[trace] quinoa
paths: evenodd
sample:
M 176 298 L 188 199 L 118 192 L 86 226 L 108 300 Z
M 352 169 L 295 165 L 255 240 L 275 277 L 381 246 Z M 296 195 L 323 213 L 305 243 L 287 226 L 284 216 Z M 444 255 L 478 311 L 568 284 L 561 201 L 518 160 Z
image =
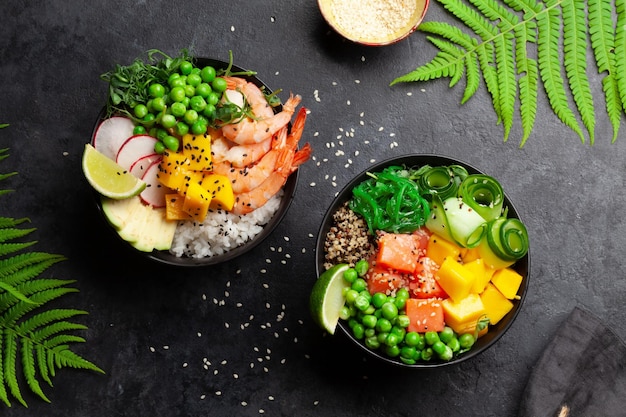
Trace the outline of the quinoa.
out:
M 324 244 L 325 252 L 325 261 L 324 266 L 326 270 L 335 265 L 341 263 L 346 263 L 353 267 L 360 259 L 368 259 L 374 250 L 373 237 L 369 234 L 367 225 L 363 218 L 351 210 L 347 201 L 333 214 L 333 223 L 326 235 L 326 239 Z

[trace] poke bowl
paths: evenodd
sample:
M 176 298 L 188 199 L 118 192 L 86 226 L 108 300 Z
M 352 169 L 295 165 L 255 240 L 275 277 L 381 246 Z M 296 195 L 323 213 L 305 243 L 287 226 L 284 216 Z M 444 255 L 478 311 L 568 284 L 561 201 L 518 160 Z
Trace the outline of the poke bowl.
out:
M 284 103 L 255 73 L 232 64 L 221 60 L 184 55 L 173 62 L 188 62 L 190 69 L 184 70 L 182 66 L 171 72 L 180 75 L 160 82 L 165 91 L 147 93 L 148 111 L 110 103 L 116 92 L 115 71 L 102 75 L 109 83 L 110 95 L 106 105 L 100 112 L 94 125 L 90 143 L 92 149 L 107 156 L 129 173 L 141 179 L 146 185 L 140 193 L 129 198 L 113 199 L 95 189 L 97 207 L 111 228 L 127 248 L 152 260 L 176 266 L 209 266 L 234 259 L 253 249 L 272 233 L 285 216 L 294 197 L 298 177 L 297 166 L 308 159 L 310 147 L 297 145 L 306 120 L 306 109 L 301 107 L 296 111 L 301 96 L 292 96 Z M 246 142 L 235 142 L 241 135 L 233 126 L 245 120 L 250 125 L 257 122 L 256 111 L 261 102 L 268 124 L 273 123 L 271 135 L 247 140 L 260 129 L 253 126 Z M 129 219 L 142 218 L 144 212 L 148 212 L 147 226 L 128 225 Z M 292 165 L 279 167 L 277 160 L 284 154 L 292 155 Z M 189 84 L 196 88 L 185 91 L 179 99 L 174 99 L 174 85 L 189 89 Z M 142 228 L 144 234 L 161 230 L 161 236 L 137 237 L 136 227 Z M 167 57 L 152 66 L 171 66 L 172 59 Z M 188 83 L 177 84 L 168 82 L 173 78 L 184 78 Z M 280 116 L 281 129 L 273 128 L 279 124 L 271 120 L 274 115 Z M 165 98 L 165 105 L 152 103 L 155 97 Z M 211 80 L 228 80 L 211 89 Z M 209 84 L 209 92 L 199 93 L 202 84 Z M 231 128 L 229 137 L 222 133 L 225 125 Z M 181 103 L 184 110 L 175 113 L 174 106 Z M 194 107 L 194 99 L 199 99 L 203 107 Z M 211 91 L 219 96 L 219 101 L 208 95 Z M 187 120 L 189 111 L 196 114 Z M 205 126 L 197 127 L 201 118 Z M 86 151 L 83 157 L 83 170 L 85 167 Z M 167 116 L 169 125 L 164 126 Z
M 395 366 L 422 369 L 454 365 L 475 357 L 493 346 L 510 328 L 522 307 L 528 286 L 530 262 L 527 232 L 516 209 L 497 181 L 465 162 L 439 155 L 411 154 L 377 163 L 353 178 L 336 197 L 324 216 L 316 241 L 316 266 L 318 282 L 328 270 L 344 268 L 342 307 L 336 328 L 367 356 Z M 503 255 L 491 247 L 492 237 L 512 250 Z M 407 181 L 418 183 L 415 194 Z M 404 197 L 389 196 L 401 189 Z M 380 209 L 374 209 L 376 199 L 382 201 Z M 397 334 L 389 343 L 391 333 Z M 395 304 L 389 313 L 389 304 Z M 397 221 L 389 222 L 395 215 Z

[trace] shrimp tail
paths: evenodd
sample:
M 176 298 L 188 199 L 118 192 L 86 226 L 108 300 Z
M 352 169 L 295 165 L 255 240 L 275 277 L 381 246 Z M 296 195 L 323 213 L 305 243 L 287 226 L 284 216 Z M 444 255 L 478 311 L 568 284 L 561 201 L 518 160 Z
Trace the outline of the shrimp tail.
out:
M 310 157 L 312 152 L 312 148 L 310 144 L 306 143 L 303 147 L 294 154 L 293 159 L 291 164 L 291 168 L 290 172 L 293 172 L 297 170 L 299 166 L 306 162 Z

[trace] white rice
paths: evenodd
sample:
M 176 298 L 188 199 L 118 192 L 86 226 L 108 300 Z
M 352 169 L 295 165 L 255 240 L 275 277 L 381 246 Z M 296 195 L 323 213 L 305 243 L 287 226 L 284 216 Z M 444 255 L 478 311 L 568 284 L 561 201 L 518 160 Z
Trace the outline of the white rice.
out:
M 238 247 L 250 241 L 263 230 L 264 225 L 268 223 L 278 209 L 284 192 L 281 190 L 263 206 L 245 215 L 237 215 L 221 210 L 208 213 L 204 222 L 200 224 L 192 221 L 180 222 L 177 227 L 170 252 L 179 257 L 185 256 L 195 258 L 201 258 L 219 255 Z

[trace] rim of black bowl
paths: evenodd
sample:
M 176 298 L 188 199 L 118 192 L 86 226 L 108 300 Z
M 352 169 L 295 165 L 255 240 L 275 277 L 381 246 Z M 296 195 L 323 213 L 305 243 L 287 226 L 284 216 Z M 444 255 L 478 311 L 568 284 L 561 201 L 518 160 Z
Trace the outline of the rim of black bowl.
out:
M 530 250 L 523 258 L 517 261 L 513 267 L 523 278 L 518 294 L 520 298 L 514 301 L 514 308 L 494 326 L 490 325 L 489 332 L 479 338 L 470 351 L 461 354 L 450 361 L 433 360 L 428 362 L 420 362 L 411 365 L 403 363 L 398 359 L 388 357 L 383 353 L 369 349 L 364 343 L 354 337 L 344 321 L 340 320 L 338 326 L 342 334 L 349 339 L 369 356 L 386 363 L 396 366 L 415 369 L 427 369 L 455 365 L 477 356 L 495 344 L 510 327 L 516 318 L 524 302 L 528 286 L 530 265 Z M 459 159 L 437 154 L 408 154 L 401 156 L 390 158 L 377 163 L 358 174 L 342 189 L 324 215 L 318 234 L 316 244 L 316 271 L 318 278 L 324 270 L 324 245 L 325 237 L 332 223 L 332 215 L 339 207 L 351 198 L 351 190 L 359 183 L 368 178 L 367 172 L 378 172 L 389 166 L 396 165 L 419 166 L 427 165 L 436 166 L 441 166 L 457 164 L 466 168 L 469 173 L 485 173 L 473 166 Z M 508 217 L 520 219 L 519 214 L 505 191 L 504 196 L 505 205 L 508 209 Z
M 222 254 L 203 258 L 196 258 L 185 256 L 179 257 L 167 251 L 157 250 L 150 252 L 143 252 L 136 249 L 128 242 L 123 240 L 108 222 L 102 208 L 100 195 L 94 191 L 96 198 L 96 205 L 104 220 L 112 231 L 125 246 L 126 248 L 157 262 L 175 266 L 194 267 L 216 265 L 236 258 L 246 253 L 254 248 L 267 238 L 275 229 L 285 216 L 294 198 L 299 175 L 299 171 L 295 170 L 289 177 L 283 188 L 283 194 L 279 207 L 267 224 L 263 226 L 263 230 L 251 240 L 246 242 L 240 246 Z M 221 60 L 202 57 L 195 57 L 194 64 L 199 67 L 212 66 L 217 69 L 226 69 L 230 63 Z M 272 93 L 270 87 L 255 75 L 237 75 Z M 93 127 L 91 136 L 92 140 L 99 124 L 103 119 L 106 113 L 106 108 L 102 108 Z M 235 65 L 231 65 L 231 72 L 247 72 L 247 70 Z

